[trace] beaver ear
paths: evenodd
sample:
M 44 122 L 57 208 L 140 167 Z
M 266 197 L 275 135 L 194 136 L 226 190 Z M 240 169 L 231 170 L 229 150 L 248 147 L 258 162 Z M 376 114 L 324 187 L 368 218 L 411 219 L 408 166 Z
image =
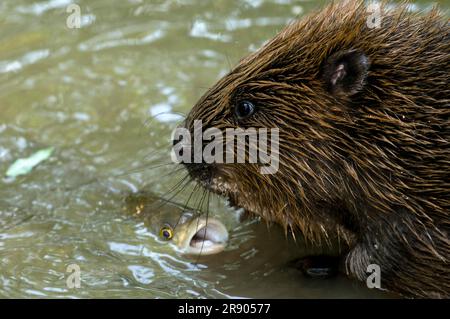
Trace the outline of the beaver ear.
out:
M 343 51 L 340 51 L 330 56 L 327 60 L 322 71 L 322 77 L 327 87 L 328 91 L 337 96 L 350 96 L 359 92 L 364 86 L 370 65 L 368 57 L 362 52 L 358 50 L 347 50 Z

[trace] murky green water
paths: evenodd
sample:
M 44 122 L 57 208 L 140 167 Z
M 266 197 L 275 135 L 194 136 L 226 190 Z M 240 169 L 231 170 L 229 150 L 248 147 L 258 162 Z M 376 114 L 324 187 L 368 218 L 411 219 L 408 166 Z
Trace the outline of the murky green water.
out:
M 186 174 L 170 163 L 169 150 L 170 133 L 180 118 L 177 112 L 186 113 L 205 90 L 240 58 L 272 36 L 291 18 L 309 11 L 325 1 L 254 0 L 214 1 L 192 0 L 115 0 L 78 1 L 82 16 L 80 29 L 69 29 L 66 25 L 68 0 L 31 1 L 23 0 L 2 0 L 0 6 L 0 172 L 5 172 L 15 159 L 28 156 L 37 150 L 51 146 L 56 147 L 53 156 L 27 175 L 13 179 L 0 179 L 0 297 L 161 297 L 386 297 L 382 293 L 369 290 L 361 285 L 341 277 L 324 281 L 314 281 L 303 278 L 298 271 L 287 266 L 289 261 L 305 253 L 305 247 L 286 238 L 278 228 L 255 222 L 238 223 L 237 213 L 227 208 L 220 199 L 211 198 L 210 213 L 224 221 L 231 231 L 230 245 L 223 254 L 191 258 L 180 255 L 168 244 L 160 241 L 140 220 L 126 215 L 122 209 L 124 195 L 136 189 L 146 189 L 185 202 L 191 193 L 191 187 L 175 187 Z M 69 264 L 78 264 L 81 272 L 81 288 L 68 288 L 66 281 L 70 273 L 66 271 Z M 189 203 L 196 207 L 201 200 L 201 192 Z M 432 2 L 425 1 L 416 4 L 424 9 Z M 450 8 L 450 1 L 439 1 L 446 8 Z

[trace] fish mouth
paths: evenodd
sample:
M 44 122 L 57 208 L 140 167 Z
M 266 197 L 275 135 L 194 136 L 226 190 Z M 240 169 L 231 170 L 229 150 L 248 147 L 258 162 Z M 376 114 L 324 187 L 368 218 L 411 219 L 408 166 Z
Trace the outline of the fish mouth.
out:
M 212 218 L 199 217 L 190 221 L 189 223 L 177 226 L 176 234 L 174 241 L 182 253 L 192 255 L 209 255 L 219 253 L 225 249 L 229 236 L 227 229 L 219 220 Z

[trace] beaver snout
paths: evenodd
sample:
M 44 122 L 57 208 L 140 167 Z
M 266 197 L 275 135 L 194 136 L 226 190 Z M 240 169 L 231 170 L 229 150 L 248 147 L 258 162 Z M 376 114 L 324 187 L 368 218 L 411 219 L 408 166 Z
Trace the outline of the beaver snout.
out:
M 213 168 L 211 164 L 203 163 L 183 163 L 183 164 L 187 169 L 191 177 L 192 178 L 197 180 L 200 182 L 205 185 L 209 183 L 210 183 L 212 176 Z
M 175 146 L 183 141 L 183 137 L 182 135 L 178 135 L 178 136 L 175 134 L 172 139 L 172 147 L 176 147 Z M 176 129 L 184 129 L 183 127 L 179 127 Z
M 214 171 L 214 163 L 207 163 L 203 157 L 204 156 L 196 156 L 195 152 L 198 151 L 194 149 L 193 145 L 187 144 L 183 144 L 183 141 L 180 139 L 174 139 L 173 144 L 175 160 L 179 163 L 186 167 L 187 170 L 192 179 L 196 179 L 204 184 L 208 183 L 212 176 L 212 172 Z M 201 147 L 199 153 L 202 153 L 204 147 Z

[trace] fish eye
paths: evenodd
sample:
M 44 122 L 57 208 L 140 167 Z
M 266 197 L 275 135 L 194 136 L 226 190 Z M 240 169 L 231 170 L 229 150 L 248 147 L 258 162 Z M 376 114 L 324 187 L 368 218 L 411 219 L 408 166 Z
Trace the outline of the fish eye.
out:
M 168 240 L 172 239 L 173 235 L 173 228 L 169 225 L 165 225 L 162 227 L 161 228 L 159 232 L 159 236 L 163 239 L 166 240 Z
M 255 110 L 255 107 L 253 103 L 249 101 L 245 100 L 238 102 L 236 106 L 235 107 L 235 113 L 238 119 L 243 119 L 247 118 L 253 114 Z

